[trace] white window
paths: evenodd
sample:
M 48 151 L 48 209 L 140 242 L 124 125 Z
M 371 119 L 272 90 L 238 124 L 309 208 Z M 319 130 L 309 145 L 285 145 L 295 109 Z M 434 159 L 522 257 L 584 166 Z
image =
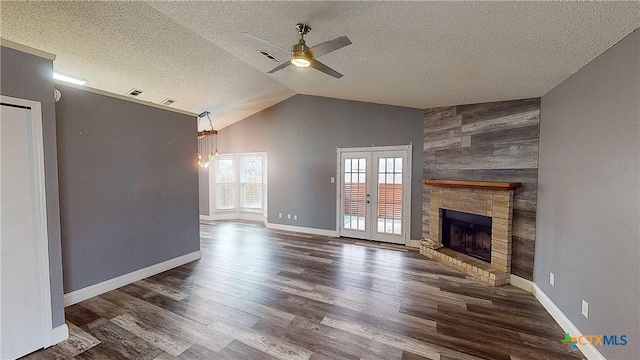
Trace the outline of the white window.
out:
M 263 187 L 262 156 L 248 155 L 250 156 L 240 156 L 241 162 L 241 172 L 240 176 L 241 180 L 241 207 L 243 208 L 259 210 L 262 209 L 263 198 L 262 191 Z
M 216 175 L 216 210 L 231 210 L 235 209 L 235 192 L 236 188 L 235 179 L 237 178 L 235 175 L 235 156 L 219 155 L 217 160 L 215 169 Z
M 236 211 L 263 212 L 266 208 L 266 153 L 248 153 L 246 154 L 233 154 L 219 155 L 216 160 L 215 165 L 212 169 L 215 181 L 215 198 L 216 210 L 221 212 Z

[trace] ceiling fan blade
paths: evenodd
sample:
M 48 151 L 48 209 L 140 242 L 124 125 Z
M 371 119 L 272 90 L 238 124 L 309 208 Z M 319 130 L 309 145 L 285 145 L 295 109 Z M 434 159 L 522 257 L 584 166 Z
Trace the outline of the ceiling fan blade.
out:
M 273 73 L 282 69 L 292 64 L 291 61 L 287 60 L 273 69 L 267 72 L 269 73 Z
M 310 59 L 310 67 L 311 67 L 331 76 L 335 78 L 340 78 L 344 75 L 334 70 L 322 63 L 314 59 Z
M 314 58 L 316 58 L 349 45 L 353 43 L 350 40 L 347 36 L 343 36 L 314 46 L 309 49 L 312 54 Z
M 242 34 L 248 37 L 252 38 L 261 42 L 272 47 L 280 50 L 287 53 L 287 54 L 291 54 L 293 53 L 289 50 L 274 44 L 266 40 L 251 34 L 244 32 L 242 32 Z

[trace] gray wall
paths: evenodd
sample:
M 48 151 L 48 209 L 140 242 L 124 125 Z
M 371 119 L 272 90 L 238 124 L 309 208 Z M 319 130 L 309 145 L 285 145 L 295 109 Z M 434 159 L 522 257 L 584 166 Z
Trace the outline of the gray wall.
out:
M 63 285 L 61 253 L 60 222 L 60 215 L 58 193 L 58 174 L 56 128 L 56 119 L 53 94 L 54 85 L 52 77 L 53 67 L 52 61 L 8 48 L 2 47 L 0 53 L 0 74 L 1 93 L 8 96 L 41 102 L 43 125 L 44 157 L 45 167 L 45 183 L 47 195 L 47 227 L 49 240 L 50 284 L 51 288 L 52 310 L 52 323 L 54 327 L 64 324 Z
M 268 222 L 273 223 L 329 230 L 336 230 L 336 185 L 330 182 L 330 177 L 336 177 L 336 147 L 351 147 L 401 145 L 413 143 L 412 166 L 412 180 L 411 239 L 419 239 L 421 234 L 422 120 L 423 110 L 303 95 L 297 95 L 235 124 L 219 131 L 218 149 L 221 153 L 242 152 L 268 152 Z M 298 214 L 298 220 L 278 219 L 278 212 Z
M 57 128 L 59 144 L 58 150 L 64 283 L 64 292 L 71 292 L 158 263 L 199 250 L 197 143 L 196 118 L 65 86 L 56 86 L 62 93 L 62 98 L 56 106 Z
M 199 215 L 210 215 L 209 202 L 209 174 L 210 168 L 200 168 L 198 172 L 199 176 Z
M 608 359 L 637 359 L 640 354 L 640 283 L 640 192 L 640 31 L 636 30 L 541 98 L 541 116 L 537 232 L 534 281 L 584 334 L 626 334 L 629 341 L 627 346 L 597 346 Z M 581 315 L 581 298 L 589 303 L 589 320 Z M 549 272 L 555 273 L 555 287 L 549 286 Z
M 540 110 L 540 98 L 452 106 L 426 109 L 424 119 L 424 178 L 447 180 L 469 180 L 515 182 L 523 184 L 515 191 L 514 199 L 511 273 L 529 280 L 533 279 L 537 185 L 538 149 Z M 430 220 L 429 216 L 430 193 L 429 187 L 425 187 L 423 197 L 423 237 L 428 234 Z M 471 136 L 471 147 L 461 147 L 461 136 Z

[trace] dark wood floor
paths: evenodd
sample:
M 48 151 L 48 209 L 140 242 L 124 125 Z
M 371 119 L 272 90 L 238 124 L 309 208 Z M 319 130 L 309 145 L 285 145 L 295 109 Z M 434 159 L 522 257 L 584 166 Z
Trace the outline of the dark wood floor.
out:
M 31 359 L 73 358 L 82 359 L 275 359 L 519 359 L 560 359 L 583 358 L 577 349 L 570 351 L 561 341 L 565 334 L 532 295 L 510 285 L 492 288 L 420 255 L 417 251 L 408 248 L 347 239 L 297 235 L 269 230 L 258 224 L 238 222 L 201 224 L 202 259 L 68 307 L 65 312 L 70 332 L 70 339 L 53 347 L 31 354 Z

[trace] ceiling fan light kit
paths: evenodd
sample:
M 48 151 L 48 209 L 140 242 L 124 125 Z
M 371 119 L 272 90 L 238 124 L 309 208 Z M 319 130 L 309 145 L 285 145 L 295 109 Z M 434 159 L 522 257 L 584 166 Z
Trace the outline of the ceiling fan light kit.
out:
M 293 48 L 293 53 L 291 57 L 291 62 L 294 66 L 304 68 L 309 67 L 311 63 L 310 59 L 311 57 L 304 51 L 308 48 L 303 44 L 296 44 Z
M 293 46 L 291 52 L 281 47 L 273 44 L 266 40 L 247 33 L 243 34 L 273 47 L 291 54 L 290 60 L 282 63 L 267 73 L 273 73 L 291 65 L 301 68 L 311 67 L 335 78 L 341 78 L 343 75 L 315 59 L 316 58 L 351 44 L 351 42 L 346 35 L 317 45 L 313 47 L 308 47 L 303 37 L 312 29 L 307 25 L 299 22 L 296 26 L 301 39 Z
M 310 66 L 310 62 L 308 58 L 308 57 L 303 54 L 299 54 L 301 55 L 292 55 L 291 62 L 294 66 L 301 68 L 305 68 Z

